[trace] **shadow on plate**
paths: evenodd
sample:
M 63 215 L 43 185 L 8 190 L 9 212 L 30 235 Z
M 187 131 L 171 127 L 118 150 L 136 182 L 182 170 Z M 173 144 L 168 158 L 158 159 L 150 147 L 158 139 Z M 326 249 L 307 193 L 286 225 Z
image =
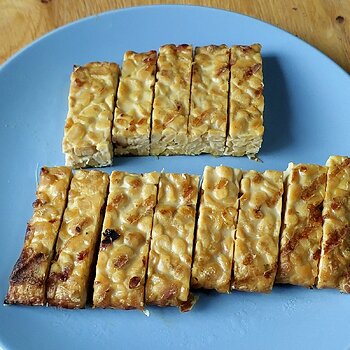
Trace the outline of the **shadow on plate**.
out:
M 118 166 L 116 167 L 122 166 L 126 166 L 124 165 L 129 164 L 135 162 L 135 159 L 139 157 L 136 156 L 114 156 L 113 161 L 112 167 L 113 165 L 113 167 Z M 137 160 L 136 161 L 137 163 Z
M 211 308 L 213 303 L 217 305 L 219 298 L 228 297 L 228 298 L 233 296 L 229 294 L 220 294 L 215 291 L 216 290 L 196 289 L 191 289 L 191 291 L 198 299 L 194 307 L 193 311 L 200 312 L 206 312 L 207 309 Z
M 268 56 L 263 58 L 264 87 L 265 105 L 264 118 L 265 132 L 261 152 L 266 153 L 273 152 L 289 146 L 292 142 L 291 131 L 292 115 L 290 105 L 289 93 L 287 88 L 285 75 L 277 57 Z

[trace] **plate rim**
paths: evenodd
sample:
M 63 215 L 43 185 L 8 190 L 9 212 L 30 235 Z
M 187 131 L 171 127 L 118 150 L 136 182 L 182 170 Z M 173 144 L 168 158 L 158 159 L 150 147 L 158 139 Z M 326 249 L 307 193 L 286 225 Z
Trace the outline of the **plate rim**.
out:
M 201 10 L 217 12 L 217 11 L 244 17 L 260 22 L 268 26 L 283 32 L 297 41 L 307 45 L 310 49 L 314 50 L 320 54 L 334 66 L 344 73 L 350 79 L 350 74 L 341 66 L 325 53 L 310 43 L 293 34 L 285 29 L 279 27 L 264 20 L 248 15 L 226 9 L 219 8 L 201 5 L 185 4 L 151 4 L 149 5 L 135 6 L 113 9 L 78 19 L 58 27 L 37 38 L 20 49 L 8 58 L 0 66 L 0 79 L 3 71 L 17 59 L 24 55 L 28 50 L 53 36 L 60 31 L 64 31 L 71 27 L 87 21 L 101 17 L 109 16 L 121 12 L 141 11 L 147 9 L 174 8 L 187 8 L 196 9 L 200 8 Z
M 174 7 L 178 8 L 181 7 L 204 8 L 207 10 L 214 12 L 219 11 L 223 11 L 231 13 L 231 14 L 250 18 L 256 21 L 261 22 L 268 25 L 267 27 L 272 27 L 283 32 L 290 35 L 296 39 L 295 43 L 303 42 L 320 53 L 331 61 L 337 66 L 343 70 L 347 73 L 344 69 L 337 64 L 330 58 L 322 52 L 308 43 L 288 32 L 271 24 L 247 15 L 242 14 L 222 9 L 218 9 L 204 6 L 188 5 L 148 5 L 146 6 L 141 6 L 131 7 L 120 9 L 116 9 L 108 11 L 103 12 L 99 14 L 90 16 L 77 20 L 55 29 L 47 33 L 43 36 L 35 40 L 10 57 L 4 64 L 0 66 L 0 88 L 2 83 L 1 78 L 1 73 L 4 73 L 4 69 L 12 69 L 16 66 L 11 65 L 16 63 L 16 59 L 23 59 L 22 56 L 26 54 L 27 50 L 31 49 L 33 45 L 34 46 L 40 44 L 41 40 L 47 40 L 52 35 L 54 35 L 61 30 L 66 30 L 71 26 L 78 24 L 84 21 L 91 20 L 97 17 L 102 16 L 112 15 L 116 12 L 120 12 L 121 11 L 125 12 L 139 10 L 143 10 L 143 8 L 156 7 L 154 8 Z M 0 330 L 0 349 L 1 347 L 1 332 Z M 6 346 L 12 344 L 2 343 Z M 349 74 L 344 75 L 350 78 Z M 345 76 L 340 74 L 339 78 L 341 77 Z M 240 340 L 238 344 L 240 346 Z M 121 344 L 122 346 L 126 344 Z

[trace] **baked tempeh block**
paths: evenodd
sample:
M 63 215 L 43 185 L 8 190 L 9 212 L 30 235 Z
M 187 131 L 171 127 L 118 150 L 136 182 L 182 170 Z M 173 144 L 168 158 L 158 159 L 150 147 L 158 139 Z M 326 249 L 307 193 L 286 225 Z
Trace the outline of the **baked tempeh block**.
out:
M 350 293 L 350 158 L 343 156 L 331 156 L 326 163 L 328 167 L 326 190 L 323 212 L 324 223 L 323 228 L 323 235 L 317 288 L 338 288 L 341 292 Z
M 111 165 L 113 158 L 113 149 L 112 145 L 111 134 L 115 97 L 119 73 L 119 68 L 117 64 L 104 62 L 93 62 L 82 66 L 75 66 L 71 78 L 71 82 L 69 96 L 69 107 L 64 132 L 62 148 L 66 158 L 66 165 L 72 166 L 76 168 L 81 168 L 90 166 L 94 167 Z
M 280 247 L 278 270 L 276 278 L 276 283 L 286 283 L 308 287 L 312 287 L 315 283 L 317 278 L 321 244 L 323 219 L 322 218 L 322 206 L 325 194 L 325 190 L 327 175 L 327 167 L 311 164 L 296 164 L 290 163 L 287 170 L 286 189 L 286 201 L 284 213 L 283 224 L 281 232 Z
M 276 171 L 266 171 L 262 174 L 255 171 L 248 171 L 243 176 L 241 183 L 240 191 L 242 194 L 240 198 L 240 205 L 235 243 L 234 260 L 234 270 L 232 288 L 244 291 L 255 292 L 271 292 L 277 270 L 279 236 L 281 221 L 282 200 L 283 188 L 283 176 L 282 172 Z
M 238 203 L 239 185 L 242 175 L 242 171 L 238 169 L 234 169 L 224 166 L 212 167 L 206 166 L 204 170 L 199 211 L 199 216 L 197 224 L 196 240 L 194 254 L 194 259 L 192 268 L 191 287 L 198 288 L 215 289 L 219 292 L 228 293 L 230 289 L 231 276 L 234 247 L 234 240 L 236 228 L 238 209 Z
M 225 151 L 225 155 L 241 156 L 246 155 L 255 155 L 259 150 L 261 146 L 264 132 L 263 119 L 264 102 L 263 89 L 263 79 L 261 49 L 261 45 L 256 44 L 249 46 L 233 46 L 231 49 L 231 67 L 230 86 L 229 109 L 228 128 Z
M 157 69 L 155 89 L 155 95 L 153 104 L 151 142 L 151 155 L 164 155 L 185 154 L 187 141 L 187 129 L 189 110 L 191 76 L 192 66 L 192 45 L 177 45 L 165 45 L 160 48 L 157 63 Z
M 44 305 L 46 301 L 45 289 L 45 285 L 54 249 L 54 246 L 66 203 L 66 199 L 71 177 L 71 172 L 70 168 L 64 167 L 42 167 L 40 174 L 40 178 L 36 193 L 36 199 L 33 204 L 34 211 L 32 217 L 28 223 L 25 238 L 24 245 L 21 254 L 14 267 L 11 275 L 9 288 L 5 299 L 5 303 L 10 304 L 38 305 Z
M 158 198 L 153 221 L 152 235 L 146 285 L 146 303 L 161 306 L 176 306 L 181 307 L 189 301 L 190 295 L 189 293 L 195 221 L 198 192 L 199 176 L 184 174 L 166 174 L 162 173 L 160 178 L 158 194 Z
M 154 208 L 157 200 L 157 188 L 160 174 L 155 172 L 141 175 L 115 171 L 111 174 L 110 187 L 103 227 L 100 248 L 98 257 L 94 287 L 93 303 L 94 307 L 129 309 L 144 309 L 144 288 Z
M 118 90 L 117 99 L 112 132 L 112 139 L 114 146 L 114 153 L 117 155 L 149 155 L 150 151 L 150 141 L 151 115 L 154 92 L 155 77 L 156 71 L 157 51 L 152 51 L 141 53 L 137 53 L 132 51 L 128 51 L 124 54 L 124 58 Z
M 188 128 L 188 133 L 189 141 L 187 149 L 188 154 L 193 155 L 203 153 L 210 153 L 214 155 L 223 155 L 225 146 L 227 121 L 228 103 L 229 75 L 229 71 L 230 49 L 225 45 L 216 46 L 214 45 L 202 47 L 196 47 L 193 66 L 191 93 L 191 104 Z
M 103 217 L 103 213 L 109 180 L 108 174 L 98 171 L 77 170 L 74 174 L 69 191 L 67 206 L 63 216 L 63 220 L 60 228 L 56 245 L 56 253 L 51 266 L 47 284 L 47 299 L 49 304 L 66 308 L 83 308 L 86 304 L 88 284 L 90 276 L 91 265 L 94 258 L 96 242 L 99 238 L 100 231 Z

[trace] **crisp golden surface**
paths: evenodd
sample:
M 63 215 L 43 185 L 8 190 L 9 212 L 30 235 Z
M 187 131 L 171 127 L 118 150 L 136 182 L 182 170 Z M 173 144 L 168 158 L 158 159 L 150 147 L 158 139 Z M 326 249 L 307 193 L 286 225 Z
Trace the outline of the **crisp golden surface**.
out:
M 187 142 L 187 128 L 189 111 L 190 91 L 192 63 L 192 46 L 188 45 L 164 45 L 159 50 L 159 54 L 157 64 L 157 71 L 155 89 L 155 96 L 153 104 L 151 146 L 151 155 L 159 155 L 185 154 L 185 149 Z
M 324 222 L 321 254 L 317 288 L 338 288 L 341 292 L 350 293 L 350 158 L 343 156 L 331 156 L 328 160 L 326 164 L 329 168 L 327 176 L 327 182 L 323 213 Z
M 95 167 L 108 165 L 112 164 L 113 156 L 113 150 L 111 137 L 114 103 L 119 72 L 118 65 L 114 63 L 100 62 L 93 62 L 82 66 L 75 66 L 74 70 L 71 76 L 71 82 L 69 96 L 69 108 L 65 126 L 62 147 L 66 157 L 66 165 L 72 166 L 76 168 L 91 166 Z
M 277 269 L 279 237 L 281 222 L 281 217 L 283 186 L 283 179 L 282 172 L 276 171 L 266 171 L 262 174 L 255 171 L 249 171 L 243 175 L 240 189 L 241 195 L 235 244 L 234 259 L 234 273 L 232 287 L 237 290 L 260 292 L 270 292 L 272 289 Z
M 140 175 L 114 171 L 111 176 L 110 187 L 103 227 L 99 254 L 97 263 L 93 301 L 95 307 L 130 309 L 135 308 L 144 309 L 144 287 L 149 248 L 150 237 L 152 226 L 153 213 L 157 198 L 157 187 L 160 175 L 156 172 Z M 113 230 L 115 234 L 114 239 L 108 239 L 108 230 Z
M 250 46 L 233 46 L 231 49 L 231 67 L 230 88 L 229 109 L 228 132 L 226 141 L 225 154 L 228 155 L 241 156 L 247 154 L 251 154 L 255 155 L 259 150 L 261 146 L 264 131 L 263 120 L 264 101 L 263 92 L 263 81 L 261 47 L 258 43 Z
M 120 81 L 118 89 L 116 106 L 112 132 L 112 140 L 114 144 L 114 153 L 117 155 L 149 155 L 150 151 L 149 138 L 150 140 L 151 115 L 154 91 L 157 55 L 157 51 L 151 51 L 143 53 L 136 53 L 128 50 L 124 55 L 124 59 L 122 68 Z
M 188 301 L 189 297 L 189 293 L 191 269 L 196 207 L 198 192 L 199 176 L 183 174 L 165 174 L 161 174 L 158 193 L 158 199 L 153 221 L 151 247 L 149 258 L 146 287 L 146 303 L 162 306 L 180 306 Z
M 327 174 L 327 167 L 311 164 L 300 164 L 296 165 L 291 163 L 287 169 L 286 194 L 286 200 L 281 237 L 279 259 L 279 264 L 276 279 L 277 283 L 286 283 L 308 287 L 312 287 L 315 284 L 318 272 L 322 234 L 322 206 L 325 194 L 325 190 Z
M 206 166 L 204 170 L 199 211 L 199 216 L 197 224 L 196 240 L 192 270 L 191 287 L 198 288 L 215 289 L 220 292 L 225 293 L 229 292 L 230 286 L 234 246 L 234 241 L 238 209 L 238 201 L 239 185 L 242 175 L 241 170 L 222 166 L 214 167 Z
M 47 284 L 47 299 L 49 304 L 69 308 L 83 308 L 86 302 L 88 285 L 91 269 L 91 265 L 95 252 L 95 248 L 100 232 L 102 221 L 102 217 L 107 191 L 109 180 L 108 174 L 98 171 L 77 170 L 72 180 L 68 196 L 68 201 L 59 232 L 56 247 L 56 253 L 51 266 Z
M 71 177 L 71 172 L 70 168 L 64 167 L 42 167 L 40 174 L 40 179 L 36 194 L 36 199 L 33 204 L 34 211 L 32 217 L 28 223 L 25 238 L 23 250 L 13 269 L 10 279 L 10 284 L 5 303 L 14 304 L 37 305 L 42 305 L 46 302 L 45 285 L 51 261 L 53 254 L 54 246 L 66 203 L 67 194 Z
M 226 135 L 228 104 L 229 70 L 230 51 L 226 45 L 214 46 L 196 47 L 193 67 L 191 93 L 191 104 L 188 128 L 189 143 L 187 149 L 187 153 L 191 155 L 203 153 L 210 153 L 214 155 L 222 155 L 224 152 Z

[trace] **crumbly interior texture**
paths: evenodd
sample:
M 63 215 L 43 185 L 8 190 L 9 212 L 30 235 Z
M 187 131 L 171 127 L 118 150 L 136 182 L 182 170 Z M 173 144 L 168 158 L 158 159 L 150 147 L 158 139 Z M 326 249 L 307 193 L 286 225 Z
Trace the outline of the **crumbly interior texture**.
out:
M 350 293 L 350 158 L 345 156 L 331 156 L 327 162 L 328 169 L 326 189 L 323 212 L 322 214 L 324 219 L 323 230 L 323 235 L 317 288 L 338 288 L 341 292 Z
M 151 115 L 154 92 L 155 77 L 156 71 L 157 51 L 152 51 L 141 53 L 137 53 L 129 51 L 125 53 L 117 95 L 117 99 L 112 132 L 112 139 L 114 146 L 114 151 L 115 155 L 149 155 L 150 151 L 150 141 Z
M 10 284 L 7 295 L 5 299 L 5 303 L 10 304 L 38 305 L 44 305 L 46 301 L 45 286 L 50 265 L 53 254 L 54 246 L 62 218 L 63 213 L 66 203 L 67 194 L 71 178 L 71 172 L 70 168 L 64 167 L 42 167 L 40 174 L 40 178 L 36 193 L 36 199 L 33 204 L 34 211 L 32 217 L 28 223 L 25 238 L 24 245 L 21 254 L 14 267 L 10 279 Z
M 159 173 L 154 172 L 141 175 L 115 171 L 111 175 L 110 186 L 99 251 L 94 288 L 93 303 L 95 307 L 129 309 L 137 308 L 142 310 L 144 306 L 144 289 L 154 208 L 157 200 L 157 187 L 159 180 Z
M 92 62 L 82 66 L 75 66 L 71 78 L 69 98 L 69 108 L 64 133 L 62 148 L 66 158 L 66 165 L 77 168 L 106 166 L 112 164 L 113 155 L 197 155 L 203 153 L 234 156 L 256 156 L 261 146 L 264 132 L 263 117 L 264 106 L 261 44 L 254 44 L 249 46 L 235 45 L 230 48 L 225 45 L 210 45 L 196 48 L 194 53 L 191 45 L 184 44 L 180 45 L 168 44 L 160 47 L 158 56 L 155 50 L 141 53 L 130 51 L 125 52 L 117 96 L 115 110 L 114 105 L 119 76 L 118 64 L 105 62 Z
M 264 102 L 263 89 L 263 79 L 261 49 L 260 44 L 256 44 L 249 46 L 233 46 L 231 49 L 231 66 L 230 87 L 229 108 L 228 127 L 225 151 L 225 154 L 234 156 L 253 155 L 257 154 L 261 146 L 264 132 L 263 119 Z
M 311 164 L 300 164 L 296 165 L 291 163 L 287 171 L 286 190 L 286 199 L 281 236 L 279 262 L 278 270 L 276 278 L 276 282 L 281 283 L 286 283 L 308 287 L 312 287 L 316 281 L 321 248 L 322 230 L 323 221 L 322 216 L 322 207 L 325 194 L 325 190 L 327 175 L 327 167 Z
M 206 166 L 204 170 L 200 199 L 199 216 L 197 224 L 196 241 L 194 252 L 194 259 L 192 268 L 191 287 L 196 288 L 215 289 L 219 292 L 228 293 L 230 289 L 231 276 L 234 247 L 234 240 L 237 220 L 238 206 L 239 183 L 242 176 L 241 170 L 223 166 L 214 167 Z
M 189 300 L 190 296 L 189 292 L 195 220 L 198 192 L 199 176 L 183 174 L 165 174 L 161 174 L 158 193 L 158 198 L 153 221 L 151 248 L 149 255 L 149 261 L 147 274 L 146 291 L 146 303 L 161 306 L 176 306 L 180 307 Z
M 229 70 L 230 50 L 226 45 L 217 46 L 212 45 L 203 47 L 196 47 L 193 66 L 191 93 L 191 105 L 188 128 L 188 135 L 189 141 L 187 147 L 187 154 L 194 155 L 202 153 L 210 153 L 214 155 L 223 155 L 225 146 L 227 121 L 229 77 Z
M 52 263 L 47 283 L 47 299 L 49 304 L 66 308 L 83 308 L 86 303 L 88 287 L 92 264 L 95 252 L 95 247 L 100 234 L 103 211 L 107 194 L 107 189 L 109 181 L 108 174 L 98 171 L 77 170 L 72 179 L 68 197 L 68 202 L 63 217 L 57 240 L 55 256 Z
M 187 142 L 187 129 L 189 110 L 191 76 L 192 64 L 192 46 L 188 45 L 164 45 L 159 50 L 159 54 L 157 62 L 157 69 L 155 89 L 155 95 L 153 104 L 151 146 L 151 155 L 164 155 L 185 154 Z
M 250 292 L 271 292 L 275 278 L 277 267 L 279 244 L 279 236 L 281 224 L 282 197 L 283 191 L 283 176 L 282 172 L 276 171 L 265 171 L 263 174 L 255 171 L 248 171 L 243 176 L 240 189 L 241 193 L 240 204 L 235 244 L 234 259 L 234 270 L 232 288 Z
M 104 62 L 94 62 L 81 66 L 75 66 L 71 78 L 71 82 L 69 96 L 69 107 L 64 130 L 64 136 L 62 146 L 66 159 L 66 165 L 77 168 L 106 166 L 112 164 L 113 156 L 113 149 L 111 137 L 114 104 L 119 72 L 119 68 L 117 64 Z

